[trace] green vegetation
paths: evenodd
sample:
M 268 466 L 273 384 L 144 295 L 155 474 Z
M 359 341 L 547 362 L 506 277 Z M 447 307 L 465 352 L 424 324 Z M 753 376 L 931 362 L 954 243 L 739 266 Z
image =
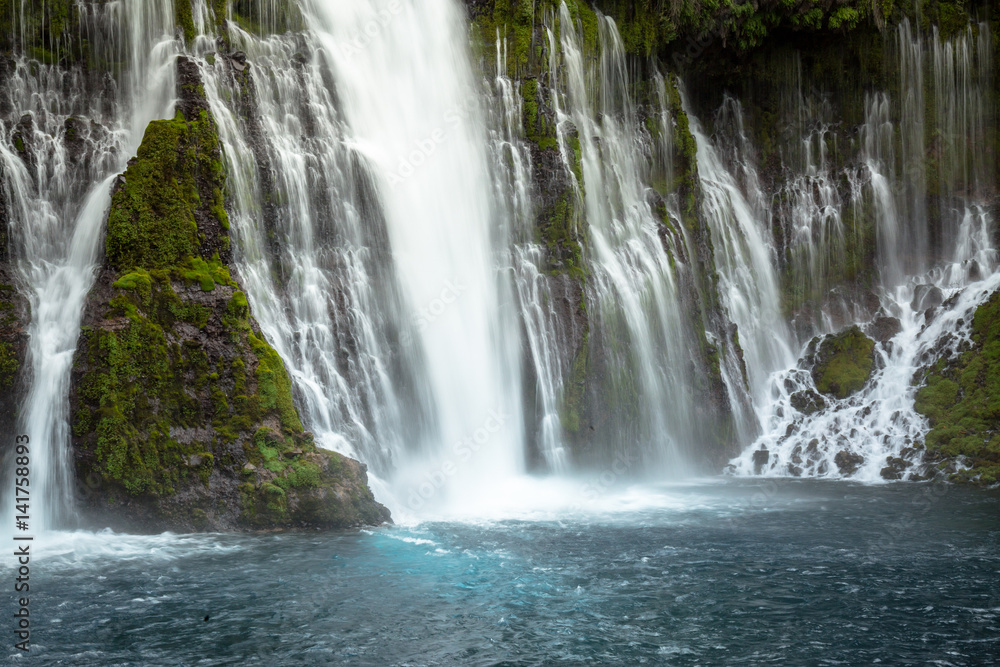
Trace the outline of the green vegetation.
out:
M 971 468 L 952 475 L 953 480 L 988 485 L 1000 483 L 1000 292 L 977 309 L 972 325 L 972 345 L 955 357 L 942 359 L 924 374 L 921 387 L 916 394 L 916 409 L 929 418 L 931 429 L 925 439 L 927 460 L 942 461 L 964 456 Z
M 186 41 L 190 44 L 197 36 L 193 18 L 191 0 L 174 0 L 175 20 L 175 24 L 181 31 Z
M 862 332 L 859 327 L 853 326 L 837 334 L 827 336 L 820 341 L 815 351 L 815 363 L 812 370 L 812 375 L 817 388 L 823 394 L 843 399 L 861 390 L 870 378 L 875 366 L 874 348 L 875 343 Z
M 584 404 L 587 385 L 589 362 L 589 349 L 588 340 L 589 336 L 585 335 L 579 351 L 573 361 L 570 372 L 563 389 L 560 406 L 560 422 L 563 428 L 569 433 L 579 433 L 581 424 L 581 415 L 585 409 Z
M 206 245 L 228 250 L 229 220 L 224 208 L 226 175 L 216 128 L 207 111 L 201 111 L 197 118 L 189 120 L 179 111 L 173 120 L 153 121 L 148 127 L 136 159 L 125 172 L 123 185 L 114 192 L 108 221 L 107 252 L 109 264 L 118 271 L 136 267 L 163 269 L 188 261 Z M 204 213 L 207 208 L 209 221 L 219 225 L 199 224 L 196 215 Z
M 225 210 L 226 177 L 215 123 L 210 117 L 196 70 L 181 58 L 180 110 L 173 120 L 151 122 L 137 154 L 113 192 L 109 216 L 105 268 L 94 291 L 103 302 L 92 301 L 75 360 L 71 396 L 78 477 L 101 480 L 108 505 L 118 503 L 149 515 L 153 524 L 166 528 L 271 527 L 291 524 L 341 526 L 387 521 L 388 512 L 374 501 L 361 466 L 332 453 L 319 451 L 303 428 L 293 402 L 291 380 L 279 355 L 264 339 L 227 264 L 229 220 Z
M 289 434 L 301 433 L 301 426 L 291 405 L 291 385 L 283 366 L 275 366 L 276 352 L 249 332 L 248 311 L 243 308 L 243 334 L 217 355 L 198 334 L 184 334 L 190 324 L 199 332 L 217 328 L 220 320 L 233 317 L 232 300 L 220 295 L 204 305 L 179 296 L 173 286 L 182 284 L 183 269 L 176 271 L 138 269 L 113 283 L 118 292 L 105 315 L 106 325 L 85 329 L 77 364 L 84 372 L 78 383 L 79 407 L 74 416 L 74 435 L 93 440 L 97 471 L 122 486 L 130 494 L 170 495 L 189 473 L 187 461 L 195 454 L 210 471 L 213 463 L 205 454 L 225 443 L 236 441 L 257 424 L 273 415 Z M 202 429 L 211 424 L 205 439 L 182 443 L 173 435 L 177 429 Z M 257 368 L 256 376 L 247 377 L 245 368 Z

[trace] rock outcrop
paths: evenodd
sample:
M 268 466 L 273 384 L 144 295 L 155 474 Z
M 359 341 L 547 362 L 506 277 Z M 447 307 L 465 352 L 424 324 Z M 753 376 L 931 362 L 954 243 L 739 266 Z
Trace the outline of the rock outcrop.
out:
M 84 327 L 74 362 L 71 392 L 74 452 L 79 491 L 87 510 L 99 523 L 135 531 L 212 530 L 305 526 L 335 528 L 387 522 L 389 512 L 372 498 L 363 464 L 317 448 L 300 423 L 287 370 L 253 318 L 245 295 L 230 273 L 229 219 L 226 210 L 226 175 L 217 131 L 203 95 L 196 65 L 182 56 L 178 62 L 179 100 L 176 118 L 150 123 L 136 157 L 114 186 L 106 242 L 107 258 L 85 308 Z

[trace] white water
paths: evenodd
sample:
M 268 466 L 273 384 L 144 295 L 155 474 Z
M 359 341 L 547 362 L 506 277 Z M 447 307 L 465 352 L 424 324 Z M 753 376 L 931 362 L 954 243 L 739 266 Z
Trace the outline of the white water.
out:
M 576 180 L 574 137 L 579 143 L 581 182 L 576 182 L 579 208 L 583 209 L 589 274 L 587 296 L 592 328 L 608 358 L 607 400 L 621 410 L 614 448 L 636 448 L 658 474 L 675 475 L 683 471 L 685 448 L 695 441 L 697 426 L 692 420 L 694 375 L 702 371 L 694 366 L 690 350 L 693 339 L 681 310 L 677 272 L 684 261 L 683 248 L 672 237 L 660 235 L 667 222 L 681 226 L 676 214 L 672 221 L 657 220 L 649 204 L 652 152 L 648 140 L 638 134 L 640 124 L 630 94 L 624 48 L 613 21 L 599 15 L 600 58 L 592 67 L 584 59 L 581 41 L 565 2 L 559 12 L 558 26 L 548 27 L 551 76 L 560 149 L 566 170 Z M 671 238 L 673 263 L 662 238 Z
M 94 94 L 83 71 L 43 65 L 19 58 L 13 76 L 4 86 L 10 108 L 31 117 L 31 130 L 22 137 L 35 159 L 27 164 L 9 148 L 0 149 L 12 212 L 14 245 L 20 277 L 31 306 L 29 333 L 30 389 L 24 404 L 19 430 L 31 437 L 31 530 L 42 530 L 69 519 L 73 489 L 68 406 L 69 377 L 85 299 L 93 282 L 101 254 L 102 231 L 113 178 L 137 148 L 148 123 L 171 112 L 174 80 L 173 8 L 168 0 L 138 0 L 123 5 L 115 4 L 97 8 L 84 23 L 87 30 L 100 33 L 105 40 L 95 45 L 96 57 L 121 56 L 128 65 L 116 74 L 115 87 Z M 81 141 L 86 145 L 84 157 L 73 153 L 63 138 L 69 117 L 77 119 Z M 13 492 L 7 492 L 4 500 L 9 513 Z M 5 519 L 5 530 L 14 523 Z

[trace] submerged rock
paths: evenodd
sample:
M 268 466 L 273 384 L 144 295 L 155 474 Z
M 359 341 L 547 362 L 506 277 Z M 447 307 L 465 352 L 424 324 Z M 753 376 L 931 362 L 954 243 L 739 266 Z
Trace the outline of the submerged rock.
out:
M 887 465 L 881 469 L 880 476 L 887 480 L 900 480 L 905 472 L 912 464 L 904 458 L 891 456 L 886 459 Z
M 867 384 L 875 368 L 874 341 L 863 333 L 859 327 L 853 326 L 837 334 L 829 335 L 818 341 L 814 340 L 815 354 L 812 376 L 818 390 L 822 393 L 842 400 L 858 392 Z

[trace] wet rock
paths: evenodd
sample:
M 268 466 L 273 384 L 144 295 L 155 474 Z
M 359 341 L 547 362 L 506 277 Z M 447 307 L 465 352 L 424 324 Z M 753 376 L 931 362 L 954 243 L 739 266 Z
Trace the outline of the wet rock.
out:
M 859 327 L 853 326 L 837 334 L 829 335 L 818 341 L 814 340 L 812 344 L 815 348 L 814 363 L 812 370 L 812 376 L 817 388 L 821 393 L 841 400 L 860 391 L 869 380 L 875 368 L 874 341 L 863 333 Z
M 811 390 L 803 390 L 795 393 L 790 396 L 790 402 L 793 408 L 805 415 L 810 415 L 825 409 L 827 406 L 826 402 L 821 395 Z
M 887 465 L 881 469 L 880 473 L 881 477 L 887 480 L 897 480 L 901 479 L 904 473 L 912 464 L 904 458 L 889 456 L 886 460 Z
M 879 316 L 868 325 L 868 334 L 875 340 L 884 344 L 889 342 L 893 338 L 901 331 L 901 323 L 899 319 L 894 317 Z
M 769 451 L 766 449 L 762 449 L 754 452 L 753 454 L 754 474 L 760 474 L 762 470 L 767 464 L 769 461 Z
M 791 463 L 787 464 L 787 473 L 795 477 L 801 477 L 802 473 L 802 468 Z
M 933 285 L 925 284 L 916 286 L 914 292 L 914 296 L 911 302 L 911 309 L 917 312 L 923 312 L 939 306 L 943 303 L 944 299 L 943 293 L 940 288 Z
M 838 468 L 841 474 L 846 476 L 853 475 L 864 462 L 864 457 L 858 454 L 850 452 L 846 450 L 842 450 L 835 455 L 834 462 Z

